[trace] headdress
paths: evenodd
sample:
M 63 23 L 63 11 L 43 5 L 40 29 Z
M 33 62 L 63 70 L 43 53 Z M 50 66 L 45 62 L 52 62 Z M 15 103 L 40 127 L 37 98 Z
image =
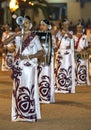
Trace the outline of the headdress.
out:
M 26 19 L 30 21 L 31 21 L 31 18 L 28 16 L 24 16 L 24 19 Z
M 52 27 L 48 19 L 43 19 L 45 20 L 41 20 L 41 24 L 42 22 L 47 25 L 49 30 L 51 30 Z

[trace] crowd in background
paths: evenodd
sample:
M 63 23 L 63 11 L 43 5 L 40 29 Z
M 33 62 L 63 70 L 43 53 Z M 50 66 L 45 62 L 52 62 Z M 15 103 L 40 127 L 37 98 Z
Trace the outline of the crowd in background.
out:
M 69 29 L 73 31 L 75 34 L 76 30 L 76 26 L 77 24 L 81 24 L 84 28 L 84 33 L 86 33 L 86 29 L 90 28 L 91 30 L 91 19 L 89 17 L 85 22 L 84 19 L 78 19 L 76 23 L 73 23 L 73 22 L 69 20 L 70 21 L 70 25 Z M 0 39 L 2 35 L 2 34 L 4 31 L 4 25 L 0 25 Z M 34 20 L 33 26 L 34 24 L 33 28 L 34 30 L 38 29 L 38 26 L 36 22 Z M 59 26 L 60 30 L 62 26 L 61 27 L 62 23 L 62 22 L 59 21 L 59 25 L 56 26 Z M 16 25 L 15 30 L 20 27 L 18 25 L 17 27 Z M 51 22 L 52 24 L 53 26 L 53 22 Z M 8 23 L 7 22 L 7 24 L 8 24 Z M 11 29 L 12 31 L 12 28 Z

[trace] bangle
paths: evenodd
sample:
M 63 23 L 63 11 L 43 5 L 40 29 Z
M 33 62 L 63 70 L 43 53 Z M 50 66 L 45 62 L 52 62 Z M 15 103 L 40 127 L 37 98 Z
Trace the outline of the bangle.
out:
M 27 59 L 30 59 L 29 56 L 30 55 L 27 55 Z

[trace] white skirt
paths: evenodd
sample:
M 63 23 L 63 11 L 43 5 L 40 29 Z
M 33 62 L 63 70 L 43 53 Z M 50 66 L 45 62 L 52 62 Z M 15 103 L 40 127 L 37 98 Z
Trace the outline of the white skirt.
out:
M 13 73 L 12 77 L 14 82 L 13 81 L 13 86 L 12 103 L 12 121 L 26 121 L 35 122 L 36 120 L 41 118 L 40 109 L 39 97 L 38 92 L 38 88 L 37 71 L 37 65 L 31 62 L 32 61 L 25 62 L 27 61 L 21 61 L 20 64 L 17 60 L 16 62 L 13 69 Z

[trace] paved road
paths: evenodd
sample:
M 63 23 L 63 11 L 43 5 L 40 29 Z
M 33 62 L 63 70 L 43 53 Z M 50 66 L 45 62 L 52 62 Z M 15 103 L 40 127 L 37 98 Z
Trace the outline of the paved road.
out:
M 11 103 L 12 85 L 12 81 L 10 77 L 11 73 L 12 72 L 1 72 L 0 70 L 0 130 L 91 130 L 91 86 L 84 86 L 76 87 L 76 93 L 74 94 L 55 94 L 56 102 L 53 104 L 41 104 L 41 111 L 42 119 L 34 123 L 26 122 L 11 122 Z

